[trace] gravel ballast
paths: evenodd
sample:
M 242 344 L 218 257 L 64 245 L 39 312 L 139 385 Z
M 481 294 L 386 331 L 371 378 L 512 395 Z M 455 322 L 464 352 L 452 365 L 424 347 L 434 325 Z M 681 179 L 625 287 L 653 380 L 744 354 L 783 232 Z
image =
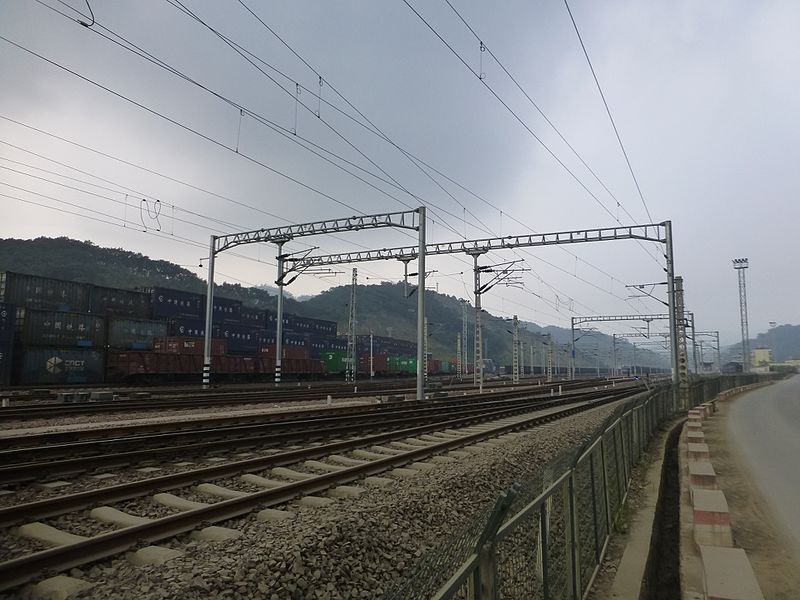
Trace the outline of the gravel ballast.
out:
M 181 549 L 186 554 L 161 566 L 135 567 L 121 557 L 82 569 L 82 577 L 96 585 L 77 597 L 81 598 L 233 598 L 301 599 L 378 598 L 397 580 L 409 576 L 422 554 L 441 543 L 495 499 L 498 493 L 517 481 L 538 473 L 551 458 L 585 440 L 615 408 L 615 403 L 527 431 L 524 435 L 485 448 L 469 457 L 438 465 L 409 480 L 398 479 L 388 488 L 371 488 L 356 498 L 339 499 L 333 504 L 319 508 L 306 508 L 290 505 L 280 507 L 297 513 L 296 518 L 277 522 L 260 522 L 252 515 L 217 524 L 244 532 L 238 539 L 215 543 L 191 541 L 185 536 L 158 543 Z

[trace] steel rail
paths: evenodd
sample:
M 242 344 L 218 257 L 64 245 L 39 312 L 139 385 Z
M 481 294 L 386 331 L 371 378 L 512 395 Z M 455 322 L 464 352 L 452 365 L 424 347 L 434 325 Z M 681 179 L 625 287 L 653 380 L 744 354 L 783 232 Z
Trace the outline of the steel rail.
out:
M 20 442 L 27 446 L 39 444 L 67 442 L 85 439 L 95 439 L 99 442 L 112 436 L 141 433 L 154 433 L 164 431 L 175 431 L 178 427 L 182 431 L 200 430 L 205 427 L 224 426 L 232 426 L 238 423 L 252 424 L 256 423 L 269 424 L 295 419 L 312 418 L 323 418 L 337 415 L 382 412 L 397 410 L 399 403 L 299 408 L 295 410 L 235 415 L 214 415 L 201 418 L 191 418 L 150 423 L 130 423 L 119 425 L 110 425 L 102 428 L 56 431 L 22 435 L 8 435 L 0 437 L 0 450 L 19 446 Z M 555 390 L 555 386 L 517 386 L 477 395 L 456 396 L 427 401 L 414 400 L 402 403 L 403 410 L 421 407 L 463 406 L 470 403 L 483 402 L 487 399 L 519 394 Z M 585 383 L 561 384 L 562 392 L 593 387 Z
M 29 581 L 44 571 L 60 571 L 120 553 L 144 541 L 153 542 L 192 530 L 201 524 L 219 522 L 246 514 L 255 508 L 279 505 L 303 495 L 315 493 L 396 467 L 505 433 L 538 425 L 578 413 L 620 399 L 620 390 L 603 398 L 589 401 L 564 409 L 446 441 L 359 465 L 240 497 L 222 501 L 200 508 L 171 515 L 142 524 L 99 535 L 79 542 L 49 549 L 0 563 L 0 589 L 7 589 Z

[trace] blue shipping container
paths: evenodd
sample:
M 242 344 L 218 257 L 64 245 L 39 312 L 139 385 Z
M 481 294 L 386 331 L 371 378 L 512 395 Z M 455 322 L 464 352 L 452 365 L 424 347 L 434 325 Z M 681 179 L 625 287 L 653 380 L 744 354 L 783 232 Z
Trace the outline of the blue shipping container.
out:
M 90 285 L 86 284 L 11 272 L 1 272 L 0 277 L 0 301 L 7 303 L 15 304 L 18 308 L 24 307 L 50 310 L 86 312 L 89 305 L 88 300 Z
M 152 350 L 155 337 L 166 337 L 168 330 L 168 324 L 164 321 L 159 321 L 115 318 L 111 317 L 108 324 L 108 347 L 116 349 L 143 350 Z
M 234 353 L 246 353 L 253 354 L 259 351 L 260 345 L 260 341 L 263 335 L 263 330 L 261 329 L 239 324 L 225 324 L 219 326 L 222 338 L 226 340 L 229 352 Z
M 89 312 L 99 315 L 114 315 L 145 319 L 150 317 L 150 295 L 144 292 L 97 286 L 92 286 L 89 295 Z
M 0 303 L 0 346 L 4 343 L 13 341 L 15 329 L 16 311 L 14 304 Z
M 0 386 L 8 386 L 11 382 L 12 366 L 13 348 L 13 344 L 12 340 L 7 342 L 0 342 Z
M 263 310 L 242 306 L 241 313 L 241 323 L 244 325 L 248 325 L 262 328 L 266 326 L 266 312 Z
M 184 319 L 174 319 L 169 322 L 168 333 L 170 336 L 189 337 L 204 337 L 205 333 L 205 321 L 198 319 Z M 214 337 L 219 337 L 219 335 L 214 335 Z M 214 333 L 219 333 L 215 331 Z
M 204 296 L 193 293 L 157 287 L 150 290 L 151 315 L 154 318 L 188 318 L 201 319 L 203 316 Z
M 25 385 L 73 384 L 98 383 L 103 382 L 103 353 L 98 351 L 74 349 L 69 350 L 49 348 L 37 348 L 25 350 L 19 363 L 18 384 Z
M 22 320 L 21 337 L 22 344 L 26 346 L 92 347 L 102 347 L 105 342 L 105 319 L 90 314 L 29 309 L 18 309 L 17 314 Z
M 241 301 L 218 297 L 213 297 L 213 323 L 241 323 L 242 304 Z

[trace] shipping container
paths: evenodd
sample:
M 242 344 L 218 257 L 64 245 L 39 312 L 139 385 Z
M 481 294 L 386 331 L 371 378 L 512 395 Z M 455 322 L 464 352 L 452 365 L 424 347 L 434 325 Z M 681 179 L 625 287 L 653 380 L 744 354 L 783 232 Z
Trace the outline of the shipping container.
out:
M 304 317 L 296 315 L 285 315 L 284 324 L 287 330 L 299 333 L 304 333 L 324 335 L 336 335 L 337 326 L 336 322 L 322 320 L 308 317 Z
M 325 371 L 329 373 L 341 373 L 346 371 L 346 352 L 335 350 L 325 351 L 321 354 L 321 359 L 324 365 Z
M 369 354 L 361 355 L 359 357 L 359 372 L 369 375 L 371 371 L 377 374 L 382 374 L 388 372 L 388 356 L 384 353 L 373 353 L 372 358 L 372 369 L 370 369 L 370 358 Z
M 243 306 L 241 307 L 241 324 L 255 327 L 264 328 L 266 327 L 266 311 Z
M 108 321 L 108 347 L 115 349 L 148 350 L 153 349 L 154 338 L 167 336 L 167 322 L 161 321 L 130 319 L 117 318 L 111 317 Z
M 6 342 L 13 342 L 15 330 L 16 318 L 16 310 L 15 305 L 7 303 L 0 303 L 0 345 Z
M 11 384 L 13 357 L 13 340 L 7 340 L 5 341 L 0 341 L 0 386 L 7 386 Z
M 153 351 L 157 353 L 180 354 L 204 354 L 204 340 L 196 337 L 159 337 L 154 340 L 153 347 Z M 212 356 L 223 355 L 227 353 L 227 346 L 225 340 L 219 339 L 212 339 L 211 344 L 211 352 Z
M 260 348 L 260 343 L 263 333 L 262 329 L 246 326 L 239 324 L 225 324 L 219 326 L 221 336 L 219 336 L 227 342 L 228 351 L 231 353 L 245 353 L 254 354 L 258 352 Z
M 204 302 L 204 295 L 158 287 L 149 289 L 151 312 L 152 318 L 185 318 L 202 319 L 204 316 L 203 310 Z
M 241 319 L 242 305 L 241 301 L 213 296 L 213 310 L 212 312 L 214 324 L 226 324 L 228 323 L 237 324 L 241 323 Z M 203 315 L 205 315 L 205 300 L 204 298 L 203 309 Z
M 205 334 L 205 321 L 197 319 L 180 318 L 170 320 L 168 324 L 168 333 L 170 336 L 187 337 L 197 337 L 202 338 Z M 212 337 L 219 338 L 219 332 L 215 330 L 212 334 Z
M 148 319 L 150 315 L 150 295 L 144 292 L 97 286 L 91 286 L 89 297 L 89 312 L 99 315 L 125 316 L 133 318 Z
M 21 355 L 18 366 L 17 382 L 21 385 L 43 385 L 100 383 L 104 380 L 103 353 L 93 350 L 42 348 L 28 348 Z
M 21 332 L 20 341 L 25 346 L 77 347 L 86 348 L 101 348 L 105 342 L 105 319 L 86 313 L 65 312 L 31 309 L 17 309 L 18 328 Z
M 0 302 L 15 304 L 18 308 L 22 307 L 61 311 L 87 312 L 89 305 L 89 285 L 80 283 L 11 272 L 1 272 L 0 277 Z

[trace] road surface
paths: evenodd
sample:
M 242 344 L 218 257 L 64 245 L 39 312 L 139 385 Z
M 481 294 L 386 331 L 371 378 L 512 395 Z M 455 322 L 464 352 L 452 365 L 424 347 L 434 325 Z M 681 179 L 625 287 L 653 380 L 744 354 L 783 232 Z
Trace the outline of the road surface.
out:
M 754 479 L 776 516 L 785 527 L 784 531 L 800 552 L 800 376 L 794 376 L 790 378 L 745 394 L 734 401 L 730 411 L 730 431 L 750 470 Z

